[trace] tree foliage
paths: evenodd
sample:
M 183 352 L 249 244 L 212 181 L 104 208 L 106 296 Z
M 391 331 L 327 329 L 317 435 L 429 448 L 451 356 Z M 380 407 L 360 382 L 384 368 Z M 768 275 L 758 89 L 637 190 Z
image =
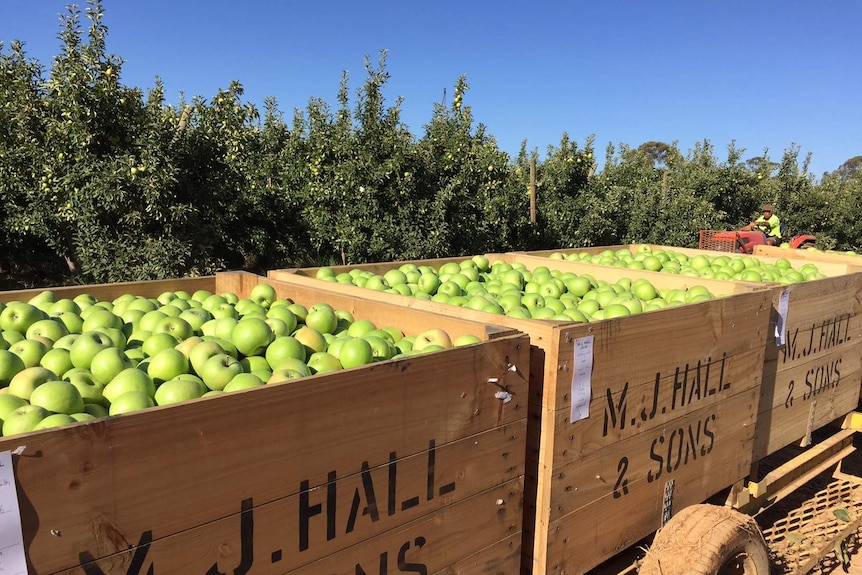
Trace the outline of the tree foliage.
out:
M 648 141 L 634 149 L 626 144 L 608 145 L 599 170 L 591 135 L 581 145 L 566 134 L 541 157 L 523 146 L 515 158 L 500 150 L 487 127 L 475 121 L 466 76 L 456 79 L 451 104 L 437 103 L 420 135 L 413 136 L 401 120 L 401 100 L 386 101 L 389 74 L 384 51 L 375 63 L 366 58 L 365 76 L 355 89 L 345 73 L 338 84 L 334 104 L 316 96 L 286 117 L 272 97 L 260 109 L 243 101 L 243 85 L 233 80 L 213 95 L 168 105 L 160 80 L 148 91 L 122 84 L 123 59 L 108 52 L 104 10 L 100 0 L 91 0 L 83 12 L 72 6 L 60 20 L 60 50 L 48 67 L 28 57 L 20 41 L 0 46 L 0 271 L 8 287 L 76 282 L 104 282 L 208 274 L 223 269 L 263 270 L 282 267 L 452 256 L 485 252 L 647 242 L 681 246 L 695 246 L 698 229 L 733 229 L 753 219 L 761 202 L 770 201 L 791 231 L 815 233 L 822 248 L 862 250 L 862 156 L 853 157 L 818 181 L 809 172 L 810 159 L 794 144 L 775 162 L 766 150 L 750 158 L 732 142 L 720 159 L 708 140 L 685 152 L 675 143 Z M 530 221 L 530 173 L 535 168 L 537 221 Z

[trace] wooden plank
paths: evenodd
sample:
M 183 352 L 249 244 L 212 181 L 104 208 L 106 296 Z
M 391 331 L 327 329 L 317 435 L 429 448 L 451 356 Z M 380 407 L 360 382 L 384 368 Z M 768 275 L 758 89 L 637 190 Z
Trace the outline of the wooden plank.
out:
M 455 563 L 451 566 L 435 573 L 434 575 L 511 575 L 519 573 L 520 560 L 521 534 L 518 533 L 505 538 L 473 555 Z
M 254 506 L 219 520 L 164 538 L 155 538 L 149 544 L 62 572 L 67 573 L 104 574 L 134 572 L 184 575 L 212 573 L 246 573 L 250 575 L 321 574 L 387 573 L 399 568 L 406 571 L 408 564 L 420 572 L 437 572 L 472 555 L 476 551 L 518 533 L 520 521 L 518 509 L 521 496 L 520 479 L 516 478 L 419 516 L 397 528 L 390 529 L 314 561 L 302 563 L 307 559 L 290 539 L 295 529 L 287 519 L 300 504 L 294 496 L 264 505 Z M 371 520 L 359 510 L 357 520 L 368 524 Z M 363 498 L 360 504 L 363 508 L 371 503 Z

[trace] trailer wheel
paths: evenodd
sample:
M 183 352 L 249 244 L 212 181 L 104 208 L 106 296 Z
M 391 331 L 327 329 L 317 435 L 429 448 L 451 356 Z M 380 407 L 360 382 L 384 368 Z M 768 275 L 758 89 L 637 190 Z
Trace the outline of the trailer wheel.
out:
M 701 504 L 687 507 L 675 516 L 658 532 L 638 571 L 642 575 L 768 575 L 770 564 L 766 543 L 754 519 L 733 509 L 713 505 Z

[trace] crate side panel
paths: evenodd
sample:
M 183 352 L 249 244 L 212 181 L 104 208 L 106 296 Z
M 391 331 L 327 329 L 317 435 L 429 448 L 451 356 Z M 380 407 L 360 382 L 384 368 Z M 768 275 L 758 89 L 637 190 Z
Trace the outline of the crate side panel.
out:
M 773 288 L 773 324 L 778 322 L 777 311 L 782 293 L 786 290 L 789 295 L 784 345 L 778 346 L 772 334 L 767 338 L 762 391 L 755 444 L 755 460 L 760 459 L 802 438 L 809 429 L 816 429 L 856 408 L 862 377 L 860 358 L 862 354 L 862 274 L 853 274 Z
M 501 468 L 516 476 L 524 473 L 527 377 L 506 369 L 507 361 L 528 362 L 526 337 L 520 336 L 303 379 L 191 402 L 0 440 L 0 449 L 14 449 L 23 444 L 28 448 L 16 462 L 17 479 L 24 498 L 24 538 L 31 541 L 31 556 L 40 571 L 52 572 L 76 563 L 79 552 L 90 550 L 96 557 L 114 553 L 148 529 L 167 536 L 233 513 L 239 502 L 249 498 L 265 504 L 296 492 L 305 480 L 310 486 L 326 484 L 332 471 L 355 474 L 362 463 L 374 468 L 386 465 L 393 453 L 405 457 L 456 441 L 499 426 L 518 425 L 521 429 L 507 437 L 506 456 Z M 508 404 L 493 396 L 497 388 L 487 382 L 494 376 L 514 397 Z M 58 540 L 47 532 L 55 528 L 65 534 Z

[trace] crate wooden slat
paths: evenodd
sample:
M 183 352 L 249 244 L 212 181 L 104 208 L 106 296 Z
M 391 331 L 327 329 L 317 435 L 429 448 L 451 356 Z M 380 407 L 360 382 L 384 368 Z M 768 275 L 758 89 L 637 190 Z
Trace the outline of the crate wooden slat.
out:
M 531 343 L 528 457 L 524 528 L 524 571 L 535 573 L 584 573 L 660 526 L 664 481 L 647 482 L 652 442 L 668 441 L 673 429 L 696 435 L 700 426 L 700 442 L 718 429 L 711 449 L 694 463 L 670 470 L 664 477 L 679 478 L 680 488 L 676 502 L 698 503 L 746 476 L 750 467 L 754 428 L 773 296 L 768 287 L 725 282 L 716 285 L 728 296 L 697 304 L 588 324 L 516 319 L 430 301 L 314 280 L 314 270 L 270 270 L 269 275 L 302 285 L 328 284 L 320 289 L 334 289 L 420 309 L 495 322 L 529 334 Z M 575 344 L 587 337 L 593 337 L 593 364 L 588 418 L 572 423 L 570 417 Z M 682 379 L 688 364 L 691 381 L 700 372 L 701 400 L 673 404 L 673 381 Z M 596 538 L 584 540 L 588 553 L 567 543 L 605 523 L 608 527 L 600 543 Z M 589 266 L 590 273 L 601 279 L 603 270 L 633 278 L 640 277 L 637 271 Z M 650 274 L 665 288 L 692 279 L 666 274 Z M 496 257 L 535 264 L 526 254 L 504 254 Z M 629 508 L 645 501 L 660 512 L 634 512 Z M 375 265 L 375 274 L 397 267 L 398 263 Z M 559 269 L 577 269 L 578 263 L 560 263 Z M 567 483 L 572 477 L 581 477 L 581 486 Z M 544 261 L 549 268 L 559 267 L 557 261 Z
M 251 554 L 255 567 L 250 573 L 278 573 L 312 564 L 351 547 L 362 548 L 369 559 L 390 552 L 395 562 L 402 542 L 425 536 L 424 556 L 438 554 L 437 570 L 445 569 L 515 535 L 520 539 L 522 488 L 525 469 L 529 349 L 529 338 L 512 330 L 278 282 L 247 273 L 231 272 L 211 277 L 139 284 L 55 288 L 61 298 L 87 292 L 103 300 L 127 293 L 153 296 L 171 290 L 229 292 L 244 296 L 261 280 L 274 285 L 278 294 L 307 305 L 321 301 L 408 331 L 444 326 L 454 333 L 473 333 L 487 340 L 478 344 L 366 366 L 0 440 L 0 450 L 25 449 L 14 461 L 22 514 L 24 540 L 32 573 L 136 573 L 136 553 L 158 573 L 205 573 L 211 565 L 229 573 Z M 461 530 L 470 520 L 485 536 L 473 545 Z M 494 395 L 501 388 L 488 382 L 493 378 L 513 396 L 507 404 Z M 23 293 L 3 292 L 2 300 L 25 299 Z M 429 527 L 426 535 L 414 533 L 410 525 Z M 254 516 L 252 536 L 242 518 Z

